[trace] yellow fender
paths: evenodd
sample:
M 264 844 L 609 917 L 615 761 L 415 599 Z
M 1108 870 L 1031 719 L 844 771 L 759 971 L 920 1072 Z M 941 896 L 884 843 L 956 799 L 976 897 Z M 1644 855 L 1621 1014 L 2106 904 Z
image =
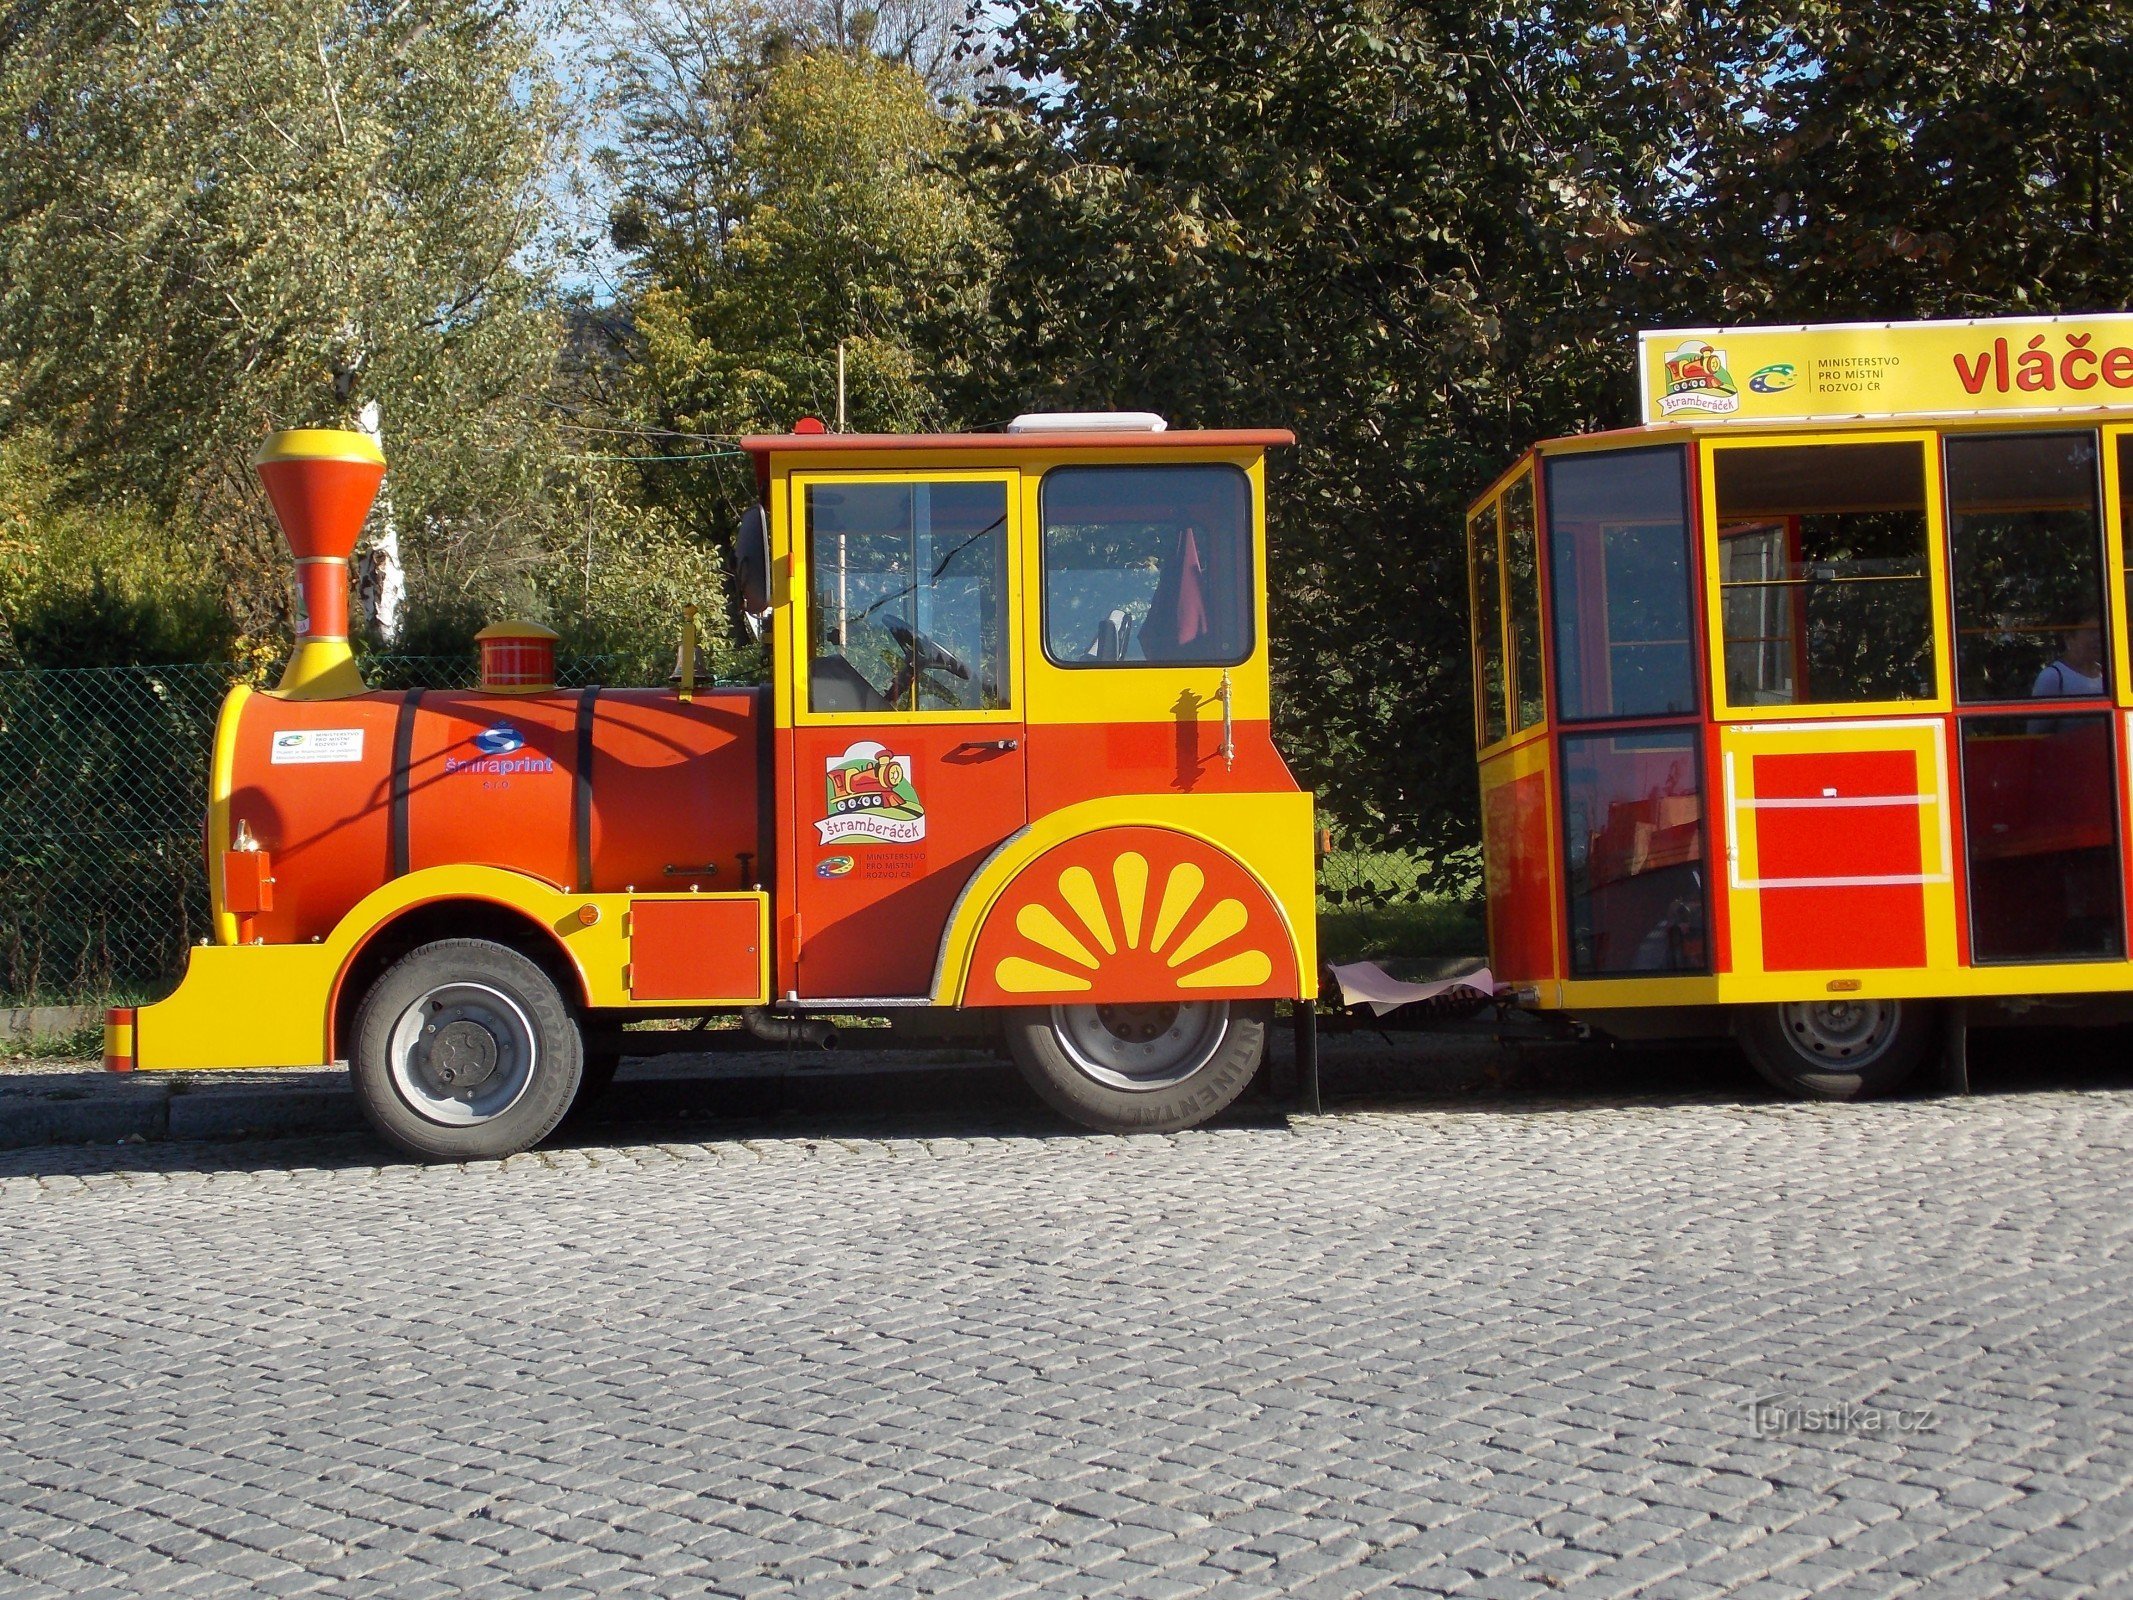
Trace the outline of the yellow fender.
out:
M 938 952 L 930 995 L 937 1005 L 963 1005 L 972 987 L 973 958 L 991 916 L 1027 868 L 1057 847 L 1117 829 L 1154 828 L 1181 834 L 1234 862 L 1269 901 L 1287 939 L 1271 977 L 1272 991 L 1286 997 L 1315 998 L 1317 990 L 1316 901 L 1312 797 L 1306 793 L 1194 795 L 1131 795 L 1086 801 L 1040 817 L 1002 843 L 972 877 L 953 908 Z M 1084 953 L 1101 961 L 1103 952 L 1085 943 Z M 1145 915 L 1159 919 L 1162 908 L 1150 904 Z
M 452 865 L 417 870 L 377 888 L 356 904 L 321 942 L 301 945 L 204 945 L 191 949 L 184 978 L 167 1000 L 139 1008 L 135 1024 L 138 1065 L 143 1071 L 326 1065 L 333 1059 L 332 1023 L 342 985 L 358 955 L 376 934 L 406 912 L 441 901 L 478 901 L 512 911 L 550 932 L 577 978 L 580 995 L 590 1007 L 626 1008 L 637 1004 L 628 991 L 628 915 L 633 902 L 714 897 L 570 893 L 518 871 L 486 866 Z M 757 903 L 759 984 L 753 996 L 706 997 L 708 1003 L 761 1004 L 768 996 L 767 896 L 753 892 L 737 897 Z

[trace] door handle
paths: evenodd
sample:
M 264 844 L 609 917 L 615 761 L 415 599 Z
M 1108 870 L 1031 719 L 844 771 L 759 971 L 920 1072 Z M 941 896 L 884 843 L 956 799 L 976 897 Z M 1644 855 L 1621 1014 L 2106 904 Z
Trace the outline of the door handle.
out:
M 978 750 L 1004 753 L 1019 750 L 1019 740 L 1014 738 L 1000 738 L 989 740 L 966 740 L 954 748 L 958 751 L 967 750 Z

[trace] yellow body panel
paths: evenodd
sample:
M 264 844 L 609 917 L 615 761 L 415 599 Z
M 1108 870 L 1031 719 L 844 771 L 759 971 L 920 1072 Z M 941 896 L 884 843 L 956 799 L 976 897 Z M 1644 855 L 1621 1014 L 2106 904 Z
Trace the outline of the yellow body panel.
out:
M 191 951 L 183 980 L 171 997 L 137 1011 L 138 1066 L 142 1071 L 327 1065 L 327 1037 L 336 989 L 351 960 L 372 935 L 407 910 L 443 900 L 476 900 L 516 910 L 551 933 L 577 973 L 585 1003 L 592 1008 L 658 1013 L 699 1006 L 732 1006 L 767 1003 L 770 985 L 767 894 L 757 891 L 722 895 L 571 894 L 519 873 L 483 866 L 446 866 L 411 873 L 380 888 L 353 907 L 326 939 L 311 945 L 200 946 Z M 637 1001 L 629 993 L 631 904 L 654 901 L 746 900 L 755 903 L 757 922 L 757 981 L 754 993 Z M 588 926 L 579 913 L 589 906 L 598 917 Z
M 344 429 L 287 429 L 270 434 L 255 453 L 254 464 L 293 460 L 338 460 L 385 466 L 385 459 L 376 440 L 368 434 Z
M 234 946 L 237 942 L 237 917 L 228 910 L 224 877 L 224 854 L 231 845 L 231 801 L 234 785 L 235 749 L 243 708 L 254 691 L 242 682 L 231 689 L 220 710 L 212 750 L 209 791 L 207 863 L 213 939 L 218 946 Z
M 1889 981 L 1921 971 L 1946 973 L 1956 967 L 1959 949 L 1950 809 L 1954 803 L 1944 723 L 1938 719 L 1847 720 L 1842 722 L 1722 725 L 1720 732 L 1724 850 L 1734 978 L 1764 975 L 1761 921 L 1763 875 L 1756 854 L 1753 775 L 1756 754 L 1912 751 L 1918 771 L 1920 868 L 1925 905 L 1926 967 L 1873 975 Z M 1797 988 L 1800 973 L 1769 974 L 1771 979 Z M 1816 995 L 1829 993 L 1826 978 L 1810 984 Z M 1829 976 L 1864 979 L 1868 974 L 1848 972 Z
M 1253 485 L 1254 649 L 1248 660 L 1229 669 L 1233 719 L 1265 721 L 1270 715 L 1263 452 L 1244 449 L 1139 449 L 1123 445 L 1109 449 L 1017 453 L 1012 467 L 1001 466 L 997 453 L 944 450 L 854 451 L 834 459 L 773 457 L 770 503 L 771 597 L 786 658 L 776 726 L 851 720 L 849 713 L 810 714 L 797 700 L 806 678 L 806 628 L 799 611 L 807 590 L 804 546 L 799 536 L 805 486 L 812 481 L 893 482 L 917 479 L 1008 482 L 1010 489 L 1009 568 L 1010 608 L 1022 621 L 1010 670 L 1020 703 L 997 711 L 869 713 L 869 724 L 934 721 L 1023 721 L 1034 725 L 1174 721 L 1182 693 L 1191 696 L 1200 720 L 1218 719 L 1222 669 L 1151 666 L 1099 672 L 1056 667 L 1045 657 L 1035 554 L 1043 473 L 1057 465 L 1228 464 L 1244 470 Z
M 1317 996 L 1315 859 L 1312 846 L 1313 796 L 1296 792 L 1277 794 L 1132 795 L 1085 802 L 1044 816 L 1013 836 L 973 876 L 954 909 L 937 959 L 931 996 L 937 1004 L 960 1005 L 967 986 L 973 945 L 992 905 L 1026 865 L 1054 845 L 1111 827 L 1143 825 L 1175 829 L 1230 854 L 1266 889 L 1281 915 L 1297 954 L 1297 993 L 1305 999 Z

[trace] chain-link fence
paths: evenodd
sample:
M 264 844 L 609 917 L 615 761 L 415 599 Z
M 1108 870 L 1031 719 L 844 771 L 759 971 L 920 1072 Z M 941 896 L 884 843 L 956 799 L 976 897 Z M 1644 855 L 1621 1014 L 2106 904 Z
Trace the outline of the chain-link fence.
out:
M 1327 960 L 1336 962 L 1368 958 L 1469 956 L 1486 949 L 1478 899 L 1481 890 L 1479 850 L 1471 847 L 1438 855 L 1411 849 L 1342 848 L 1337 844 L 1320 859 L 1318 885 L 1320 949 Z
M 95 1003 L 155 993 L 180 966 L 184 949 L 209 931 L 203 831 L 213 731 L 221 700 L 248 671 L 235 663 L 0 672 L 0 1005 Z M 474 658 L 372 655 L 364 659 L 365 677 L 374 688 L 467 688 L 475 683 Z M 567 687 L 614 680 L 617 663 L 609 658 L 565 655 L 558 662 L 558 680 Z

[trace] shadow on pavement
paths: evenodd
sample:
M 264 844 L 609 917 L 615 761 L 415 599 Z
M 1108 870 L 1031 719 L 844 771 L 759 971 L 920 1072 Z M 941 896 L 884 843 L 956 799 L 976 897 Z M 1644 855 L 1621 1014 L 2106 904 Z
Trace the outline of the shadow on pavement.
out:
M 1065 1123 L 1036 1100 L 1011 1067 L 977 1056 L 954 1062 L 855 1052 L 847 1056 L 752 1057 L 745 1063 L 688 1058 L 630 1062 L 604 1099 L 569 1122 L 542 1148 L 562 1152 L 643 1145 L 856 1139 L 1100 1138 Z M 1730 1047 L 1577 1044 L 1505 1047 L 1485 1038 L 1358 1030 L 1322 1040 L 1324 1108 L 1327 1113 L 1424 1111 L 1498 1117 L 1668 1105 L 1783 1105 Z M 404 1163 L 387 1145 L 363 1131 L 207 1140 L 56 1145 L 0 1151 L 0 1176 L 234 1172 L 293 1169 L 360 1170 Z M 1973 1099 L 2133 1088 L 2133 1056 L 2124 1030 L 2027 1028 L 1975 1032 L 1970 1046 Z M 1285 1127 L 1291 1108 L 1251 1092 L 1213 1127 Z M 1286 1068 L 1290 1046 L 1286 1029 L 1274 1038 L 1277 1065 Z M 1904 1098 L 1932 1098 L 1929 1086 Z

